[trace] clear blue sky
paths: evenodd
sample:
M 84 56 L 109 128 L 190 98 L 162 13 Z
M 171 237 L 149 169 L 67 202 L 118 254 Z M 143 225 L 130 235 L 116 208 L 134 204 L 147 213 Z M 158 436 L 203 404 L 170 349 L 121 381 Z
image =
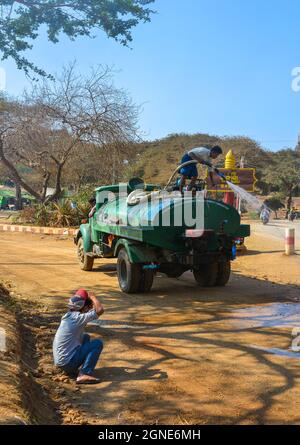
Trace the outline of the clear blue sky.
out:
M 149 24 L 138 26 L 134 31 L 134 39 L 131 50 L 121 46 L 101 33 L 95 40 L 82 38 L 73 43 L 64 37 L 58 45 L 49 44 L 42 33 L 29 56 L 38 64 L 50 72 L 59 71 L 62 65 L 76 59 L 81 70 L 85 72 L 91 65 L 103 64 L 114 65 L 119 72 L 116 76 L 116 85 L 126 88 L 137 104 L 144 104 L 140 124 L 148 139 L 153 139 L 177 132 L 206 132 L 219 135 L 247 135 L 261 142 L 264 147 L 275 150 L 287 146 L 295 146 L 300 128 L 300 93 L 293 92 L 291 86 L 291 69 L 300 65 L 299 30 L 300 0 L 157 0 L 154 5 L 157 13 Z M 19 94 L 27 83 L 25 76 L 15 67 L 14 62 L 0 62 L 7 72 L 7 89 L 10 94 Z

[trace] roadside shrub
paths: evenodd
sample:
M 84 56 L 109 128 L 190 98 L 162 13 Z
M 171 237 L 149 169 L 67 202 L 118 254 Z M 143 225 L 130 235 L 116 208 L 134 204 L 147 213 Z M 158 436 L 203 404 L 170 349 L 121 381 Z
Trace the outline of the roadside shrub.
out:
M 32 206 L 26 206 L 14 216 L 12 220 L 13 224 L 17 224 L 19 222 L 23 220 L 27 222 L 28 224 L 32 224 L 35 223 L 36 219 L 36 208 Z
M 275 218 L 277 219 L 278 217 L 277 212 L 281 209 L 285 207 L 285 205 L 282 201 L 282 196 L 279 194 L 274 194 L 274 195 L 270 197 L 264 201 L 264 204 L 272 210 L 275 214 Z
M 43 204 L 40 204 L 35 206 L 35 224 L 39 226 L 51 226 L 51 224 L 49 224 L 49 222 L 51 218 L 51 211 L 50 206 L 47 206 Z
M 79 207 L 86 206 L 88 203 L 89 199 L 95 196 L 95 189 L 100 185 L 98 184 L 87 184 L 89 185 L 82 186 L 78 192 L 74 194 L 69 198 L 72 202 L 76 202 L 76 203 Z
M 259 220 L 260 218 L 260 214 L 258 212 L 252 211 L 253 212 L 248 212 L 245 216 L 250 219 L 253 220 Z
M 76 208 L 73 208 L 71 204 L 71 200 L 67 199 L 57 203 L 49 203 L 48 205 L 40 204 L 25 208 L 20 212 L 16 222 L 18 223 L 29 224 L 46 227 L 76 227 L 80 225 L 82 219 L 86 219 L 89 211 L 89 202 L 82 202 L 77 204 Z

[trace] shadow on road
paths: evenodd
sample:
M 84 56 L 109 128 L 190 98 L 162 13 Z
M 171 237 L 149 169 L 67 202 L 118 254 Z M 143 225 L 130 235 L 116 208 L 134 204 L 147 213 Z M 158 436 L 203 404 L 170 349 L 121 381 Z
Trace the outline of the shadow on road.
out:
M 276 250 L 263 251 L 253 250 L 247 250 L 247 251 L 245 255 L 246 256 L 256 255 L 263 254 L 280 253 L 284 253 L 284 249 L 280 249 Z
M 155 413 L 155 418 L 175 421 L 182 416 L 189 421 L 216 423 L 241 423 L 249 421 L 259 424 L 266 423 L 271 410 L 279 397 L 294 387 L 297 374 L 286 362 L 277 360 L 266 351 L 257 349 L 250 344 L 249 338 L 275 339 L 284 344 L 290 342 L 289 333 L 276 327 L 240 325 L 233 323 L 236 309 L 278 302 L 285 302 L 288 292 L 299 293 L 299 288 L 233 275 L 228 287 L 207 289 L 197 287 L 188 274 L 179 279 L 156 278 L 152 293 L 137 295 L 128 295 L 112 290 L 105 284 L 94 286 L 94 290 L 105 306 L 107 322 L 116 320 L 116 326 L 90 326 L 88 331 L 103 338 L 105 343 L 104 354 L 111 366 L 104 365 L 96 371 L 103 385 L 86 393 L 91 416 L 103 406 L 102 419 L 110 421 L 118 416 L 123 409 L 138 416 L 139 420 L 150 420 L 149 413 Z M 234 415 L 221 415 L 222 405 L 232 406 L 231 395 L 221 400 L 214 398 L 222 382 L 226 387 L 226 379 L 223 374 L 229 358 L 238 355 L 249 367 L 245 376 L 240 362 L 232 363 L 231 377 L 237 373 L 237 379 L 232 387 L 233 401 L 239 392 L 241 399 L 255 398 L 258 404 L 246 404 Z M 178 385 L 169 379 L 169 367 L 176 362 L 179 369 L 186 368 L 186 378 L 191 379 L 190 370 L 199 375 L 201 382 L 195 393 L 183 390 L 179 377 Z M 53 295 L 47 296 L 59 302 L 57 313 L 63 314 L 66 302 Z M 256 381 L 260 374 L 273 376 L 271 380 L 256 386 Z M 211 388 L 208 401 L 198 389 L 207 385 Z M 190 413 L 184 411 L 184 402 L 195 407 Z M 210 373 L 220 372 L 219 380 L 211 381 Z M 247 381 L 250 369 L 256 379 Z M 116 360 L 122 360 L 127 365 L 113 365 Z M 63 294 L 72 294 L 73 289 L 64 289 Z M 132 381 L 148 383 L 142 384 L 128 385 Z M 190 381 L 191 388 L 197 383 Z M 81 285 L 77 281 L 76 288 Z
M 167 378 L 167 373 L 157 369 L 141 369 L 119 366 L 121 367 L 106 367 L 98 369 L 95 373 L 95 376 L 101 380 L 101 382 L 120 382 L 138 380 L 159 380 Z

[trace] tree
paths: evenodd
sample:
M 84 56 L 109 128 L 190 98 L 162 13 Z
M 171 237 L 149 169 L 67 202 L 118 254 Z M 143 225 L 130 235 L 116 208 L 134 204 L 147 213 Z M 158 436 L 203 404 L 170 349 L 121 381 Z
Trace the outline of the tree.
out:
M 20 190 L 22 186 L 31 194 L 38 199 L 38 195 L 32 187 L 28 186 L 19 173 L 15 161 L 15 151 L 11 144 L 11 139 L 19 129 L 18 123 L 18 119 L 22 114 L 20 105 L 14 101 L 8 102 L 1 98 L 0 103 L 0 160 L 3 168 L 7 175 L 14 183 L 16 187 L 16 193 L 17 207 L 20 207 Z
M 300 156 L 298 151 L 290 149 L 280 150 L 280 151 L 273 154 L 272 161 L 271 165 L 267 167 L 265 172 L 266 174 L 265 178 L 273 187 L 277 186 L 280 191 L 284 193 L 286 197 L 287 214 L 290 210 L 292 205 L 292 200 L 295 192 L 300 185 Z
M 128 160 L 133 158 L 133 144 L 116 141 L 115 143 L 99 149 L 98 145 L 83 143 L 77 146 L 68 160 L 65 167 L 63 180 L 65 186 L 73 189 L 79 193 L 79 189 L 88 184 L 94 184 L 99 185 L 111 183 L 116 183 L 125 180 L 124 175 Z
M 86 77 L 76 74 L 74 63 L 63 70 L 62 74 L 56 78 L 55 82 L 46 79 L 26 95 L 23 101 L 11 101 L 3 102 L 0 111 L 0 162 L 6 167 L 14 181 L 39 201 L 46 203 L 59 199 L 62 193 L 63 173 L 67 163 L 78 148 L 84 144 L 91 144 L 97 147 L 103 153 L 107 152 L 111 155 L 110 148 L 116 144 L 128 144 L 135 141 L 138 136 L 137 118 L 139 110 L 132 102 L 124 91 L 115 87 L 112 82 L 112 72 L 107 68 L 99 68 Z M 32 182 L 31 177 L 34 172 L 39 174 L 39 183 Z M 27 168 L 28 175 L 22 174 L 21 166 Z M 50 185 L 54 190 L 51 195 L 46 194 Z M 85 166 L 80 163 L 79 167 L 83 170 Z
M 63 33 L 73 40 L 80 36 L 92 37 L 93 30 L 102 29 L 109 37 L 118 41 L 125 46 L 132 40 L 131 30 L 140 22 L 149 22 L 152 11 L 147 6 L 155 0 L 76 0 L 0 0 L 0 50 L 3 55 L 2 59 L 13 58 L 19 69 L 24 70 L 26 74 L 33 72 L 39 75 L 47 76 L 45 72 L 21 54 L 25 51 L 32 48 L 32 43 L 38 36 L 39 27 L 46 26 L 48 40 L 56 44 L 59 40 L 59 35 Z
M 278 196 L 274 195 L 264 201 L 264 203 L 270 210 L 274 211 L 275 215 L 276 220 L 277 218 L 277 211 L 284 207 L 284 205 L 281 200 L 280 196 Z
M 0 184 L 6 184 L 9 180 L 10 182 L 10 177 L 8 172 L 4 165 L 0 164 Z

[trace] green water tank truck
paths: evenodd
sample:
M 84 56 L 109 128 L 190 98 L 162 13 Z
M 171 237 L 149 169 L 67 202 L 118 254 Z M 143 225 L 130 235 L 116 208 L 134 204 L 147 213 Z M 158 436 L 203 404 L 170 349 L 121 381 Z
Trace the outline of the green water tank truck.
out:
M 150 291 L 156 271 L 162 272 L 171 278 L 178 278 L 186 271 L 191 270 L 198 285 L 208 287 L 226 285 L 230 277 L 231 263 L 235 256 L 235 240 L 250 235 L 250 226 L 241 224 L 239 213 L 236 209 L 222 202 L 211 199 L 203 199 L 203 230 L 188 226 L 183 223 L 175 224 L 174 215 L 177 209 L 182 208 L 184 199 L 185 208 L 195 214 L 197 196 L 186 198 L 176 193 L 169 199 L 157 199 L 151 211 L 149 206 L 154 194 L 160 196 L 159 186 L 147 185 L 139 178 L 134 178 L 125 185 L 125 194 L 123 184 L 121 194 L 119 185 L 102 186 L 96 189 L 96 211 L 87 224 L 82 224 L 75 238 L 79 263 L 82 270 L 91 272 L 95 258 L 117 258 L 117 274 L 121 291 L 128 293 L 140 293 Z M 169 224 L 163 223 L 167 211 Z

